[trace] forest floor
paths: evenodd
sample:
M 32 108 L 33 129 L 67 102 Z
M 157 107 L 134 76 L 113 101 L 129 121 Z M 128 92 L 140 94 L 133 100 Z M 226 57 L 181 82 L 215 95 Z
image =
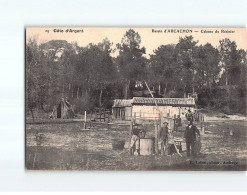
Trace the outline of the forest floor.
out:
M 26 168 L 30 170 L 141 170 L 148 170 L 152 171 L 161 170 L 181 170 L 185 171 L 194 170 L 219 170 L 229 170 L 234 171 L 247 169 L 247 149 L 246 145 L 247 137 L 247 118 L 243 116 L 231 115 L 232 116 L 206 114 L 205 121 L 205 134 L 201 136 L 201 144 L 202 142 L 201 156 L 187 159 L 185 143 L 182 143 L 183 150 L 181 158 L 178 154 L 163 156 L 158 155 L 144 156 L 130 156 L 128 148 L 129 142 L 129 128 L 128 124 L 111 124 L 108 130 L 107 124 L 96 123 L 88 130 L 84 130 L 84 124 L 81 119 L 66 120 L 40 119 L 33 121 L 27 117 L 26 124 L 26 145 L 25 160 Z M 124 149 L 120 150 L 113 150 L 112 143 L 123 140 L 125 143 Z M 35 138 L 37 133 L 42 134 L 42 140 L 39 145 Z M 173 134 L 180 139 L 183 135 L 183 132 L 177 132 Z M 153 128 L 147 124 L 144 128 L 148 131 Z

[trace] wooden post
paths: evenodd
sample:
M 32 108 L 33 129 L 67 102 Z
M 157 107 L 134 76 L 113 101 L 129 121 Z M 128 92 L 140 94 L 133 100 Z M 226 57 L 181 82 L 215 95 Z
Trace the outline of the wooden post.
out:
M 155 126 L 155 153 L 158 154 L 158 123 L 156 119 L 154 124 Z
M 134 114 L 134 118 L 133 123 L 136 123 L 136 111 Z
M 100 123 L 101 121 L 101 113 L 102 115 L 101 111 L 101 107 L 99 111 L 100 113 Z
M 109 125 L 110 119 L 109 117 L 110 111 L 107 112 L 108 116 L 107 114 L 108 118 L 107 116 L 108 120 L 108 131 L 110 127 Z
M 140 118 L 141 120 L 141 115 L 142 113 L 140 109 L 140 111 Z
M 77 87 L 77 99 L 79 99 L 79 87 Z
M 115 119 L 115 109 L 113 107 L 112 112 L 113 119 Z
M 106 110 L 104 108 L 104 114 L 103 112 L 104 119 L 104 123 L 105 121 L 105 114 Z
M 73 97 L 73 83 L 71 87 L 72 89 L 72 99 Z
M 157 139 L 159 139 L 159 134 L 161 130 L 162 122 L 162 118 L 160 112 L 159 114 L 158 127 L 158 132 Z
M 204 125 L 204 114 L 203 116 L 203 126 L 202 124 L 203 128 L 202 126 L 203 130 L 203 136 L 205 132 Z
M 133 118 L 131 117 L 130 123 L 129 136 L 129 147 L 130 145 L 132 136 L 133 124 Z
M 122 120 L 122 111 L 120 107 L 119 112 L 120 116 L 120 120 Z
M 90 129 L 92 126 L 92 111 L 89 111 L 90 117 Z
M 86 129 L 87 116 L 87 111 L 85 111 L 84 116 L 84 129 Z
M 175 133 L 176 128 L 175 130 L 175 126 L 176 114 L 174 114 L 174 120 L 173 118 L 174 125 L 173 130 Z
M 204 119 L 203 114 L 200 114 L 200 118 L 199 116 L 200 120 L 201 128 L 201 135 L 204 135 L 205 131 L 204 130 L 204 122 L 203 117 Z

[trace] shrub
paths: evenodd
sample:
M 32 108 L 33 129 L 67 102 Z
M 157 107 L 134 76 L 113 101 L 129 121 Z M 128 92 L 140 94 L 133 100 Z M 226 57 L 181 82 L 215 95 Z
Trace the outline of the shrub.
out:
M 95 101 L 93 100 L 88 96 L 82 96 L 84 97 L 80 97 L 79 99 L 74 99 L 72 103 L 75 113 L 79 113 L 83 114 L 84 112 L 84 111 L 93 109 L 95 106 Z

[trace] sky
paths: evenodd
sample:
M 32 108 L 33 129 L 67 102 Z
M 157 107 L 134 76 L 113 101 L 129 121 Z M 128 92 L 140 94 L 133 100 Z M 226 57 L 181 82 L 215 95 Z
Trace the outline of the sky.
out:
M 247 28 L 184 28 L 168 27 L 170 28 L 162 27 L 135 28 L 131 28 L 138 32 L 141 37 L 141 46 L 146 48 L 146 56 L 148 59 L 150 54 L 153 54 L 153 50 L 157 49 L 160 45 L 171 44 L 175 44 L 179 42 L 179 37 L 183 37 L 192 35 L 194 38 L 194 40 L 199 40 L 198 45 L 202 44 L 203 45 L 209 42 L 216 48 L 219 44 L 219 40 L 226 38 L 236 42 L 238 49 L 243 49 L 247 50 Z M 77 42 L 79 46 L 85 47 L 90 43 L 98 44 L 100 42 L 105 38 L 108 38 L 115 46 L 117 43 L 121 43 L 121 40 L 126 32 L 130 29 L 130 27 L 99 27 L 101 28 L 93 27 L 28 27 L 26 29 L 26 40 L 32 38 L 36 38 L 39 44 L 45 42 L 52 40 L 65 40 L 69 42 Z M 116 52 L 113 56 L 118 54 Z

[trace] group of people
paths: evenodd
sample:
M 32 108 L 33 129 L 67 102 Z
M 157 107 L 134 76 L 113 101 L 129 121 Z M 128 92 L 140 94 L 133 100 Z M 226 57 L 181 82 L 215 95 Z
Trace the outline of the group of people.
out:
M 188 124 L 186 127 L 183 137 L 186 143 L 187 158 L 188 157 L 197 155 L 197 151 L 195 150 L 195 146 L 197 138 L 200 138 L 200 133 L 196 126 L 193 124 L 193 120 L 191 117 L 187 118 L 188 122 Z M 159 133 L 159 137 L 161 149 L 161 155 L 165 155 L 166 151 L 169 155 L 171 153 L 171 149 L 175 147 L 175 142 L 170 141 L 174 138 L 173 137 L 172 133 L 168 127 L 168 123 L 164 122 Z M 140 155 L 140 138 L 146 137 L 145 136 L 145 131 L 138 128 L 138 124 L 134 124 L 132 132 L 133 134 L 131 139 L 130 148 L 130 154 L 133 155 L 135 150 L 137 151 L 138 155 Z M 179 116 L 180 120 L 179 126 L 181 122 L 181 118 Z M 176 121 L 175 123 L 175 130 L 176 128 Z

